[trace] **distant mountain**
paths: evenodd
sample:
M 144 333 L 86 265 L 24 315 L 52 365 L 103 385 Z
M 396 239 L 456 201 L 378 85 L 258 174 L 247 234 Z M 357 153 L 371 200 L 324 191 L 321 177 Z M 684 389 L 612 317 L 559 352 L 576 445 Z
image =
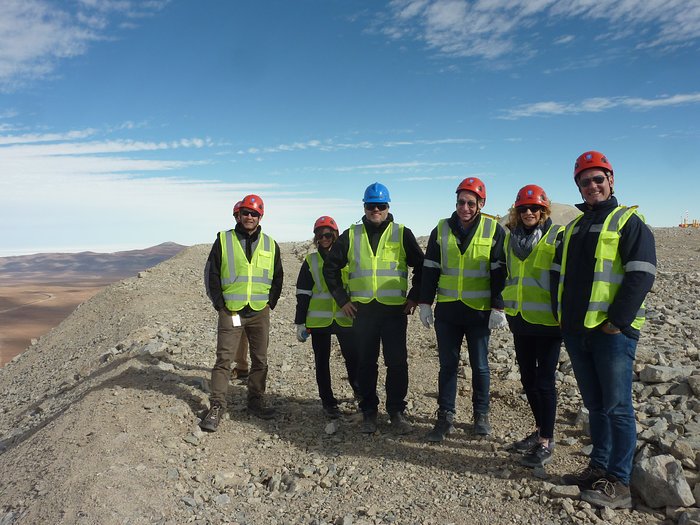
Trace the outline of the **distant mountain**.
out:
M 110 253 L 83 252 L 77 253 L 47 253 L 0 258 L 0 283 L 24 282 L 31 281 L 49 283 L 83 280 L 97 280 L 110 282 L 132 276 L 176 255 L 186 247 L 173 242 L 166 242 L 155 246 L 140 250 L 133 250 Z

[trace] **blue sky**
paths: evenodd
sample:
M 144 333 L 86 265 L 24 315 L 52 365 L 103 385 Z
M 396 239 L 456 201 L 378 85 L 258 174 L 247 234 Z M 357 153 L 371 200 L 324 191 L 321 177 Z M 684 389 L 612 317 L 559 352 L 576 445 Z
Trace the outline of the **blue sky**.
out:
M 544 187 L 553 201 L 572 204 L 581 200 L 572 179 L 573 160 L 587 148 L 605 152 L 615 168 L 617 194 L 623 204 L 638 204 L 651 226 L 672 226 L 688 211 L 690 219 L 700 217 L 700 0 L 568 0 L 400 0 L 389 2 L 370 0 L 227 1 L 223 0 L 1 0 L 0 17 L 0 255 L 55 251 L 107 251 L 145 247 L 167 241 L 189 244 L 212 242 L 218 230 L 232 227 L 231 206 L 246 193 L 259 193 L 267 203 L 262 227 L 279 241 L 308 239 L 315 218 L 329 213 L 345 228 L 361 216 L 363 188 L 377 180 L 390 188 L 394 217 L 422 236 L 454 209 L 454 189 L 465 176 L 480 176 L 487 185 L 486 213 L 505 214 L 520 186 L 534 182 Z

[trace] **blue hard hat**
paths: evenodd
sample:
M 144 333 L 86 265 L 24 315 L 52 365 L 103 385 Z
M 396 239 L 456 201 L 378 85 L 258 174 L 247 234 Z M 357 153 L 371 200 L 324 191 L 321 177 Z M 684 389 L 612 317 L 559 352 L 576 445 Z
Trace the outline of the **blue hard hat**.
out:
M 364 194 L 363 203 L 388 203 L 391 201 L 389 191 L 383 184 L 376 182 L 366 188 Z

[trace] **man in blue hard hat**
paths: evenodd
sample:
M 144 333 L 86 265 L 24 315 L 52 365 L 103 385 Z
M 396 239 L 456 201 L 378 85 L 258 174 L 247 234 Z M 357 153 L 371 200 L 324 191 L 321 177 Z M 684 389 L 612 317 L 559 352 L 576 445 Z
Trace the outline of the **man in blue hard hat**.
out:
M 391 200 L 388 189 L 382 183 L 374 183 L 366 188 L 363 199 L 364 215 L 361 221 L 343 232 L 326 257 L 323 274 L 331 294 L 347 316 L 354 318 L 354 330 L 357 352 L 360 407 L 363 413 L 362 433 L 372 434 L 377 430 L 378 397 L 376 392 L 380 343 L 386 368 L 386 406 L 394 432 L 405 435 L 413 429 L 405 417 L 406 397 L 408 389 L 408 369 L 406 340 L 407 316 L 415 312 L 420 286 L 424 255 L 411 230 L 395 222 L 389 210 Z M 347 292 L 343 284 L 340 272 L 347 265 L 349 273 Z M 408 266 L 413 268 L 412 285 L 408 292 Z

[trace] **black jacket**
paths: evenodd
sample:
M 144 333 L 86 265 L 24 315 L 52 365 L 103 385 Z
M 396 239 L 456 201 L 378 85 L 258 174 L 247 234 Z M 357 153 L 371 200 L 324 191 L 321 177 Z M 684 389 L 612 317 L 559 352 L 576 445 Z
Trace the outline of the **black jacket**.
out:
M 502 297 L 502 293 L 505 283 L 505 256 L 503 246 L 505 235 L 504 229 L 497 224 L 490 255 L 490 270 L 491 308 L 503 309 L 504 305 Z M 435 308 L 435 316 L 442 321 L 465 326 L 482 326 L 489 323 L 490 310 L 476 310 L 459 301 L 439 302 Z M 419 303 L 432 304 L 435 298 L 441 273 L 440 268 L 425 267 L 421 287 Z M 458 216 L 456 212 L 447 220 L 451 230 L 458 240 L 459 249 L 462 254 L 466 251 L 476 231 L 477 219 L 466 230 L 462 225 Z M 428 242 L 425 259 L 441 265 L 441 251 L 437 241 L 438 232 L 436 227 L 431 232 Z
M 222 246 L 218 235 L 213 244 L 205 266 L 205 284 L 207 295 L 217 311 L 225 307 L 221 282 Z M 271 309 L 274 309 L 281 294 L 283 281 L 283 272 L 279 245 L 275 242 L 275 255 L 274 268 L 268 303 Z M 253 251 L 261 232 L 260 226 L 250 235 L 241 225 L 237 224 L 233 231 L 241 243 L 247 258 L 251 261 Z M 247 305 L 238 313 L 242 317 L 251 317 L 258 313 Z
M 572 235 L 568 248 L 567 263 L 562 301 L 562 312 L 560 320 L 562 333 L 585 333 L 584 319 L 588 306 L 592 288 L 595 260 L 595 253 L 600 231 L 600 226 L 619 204 L 615 196 L 608 200 L 590 207 L 584 203 L 576 206 L 585 213 L 577 223 L 578 231 Z M 633 263 L 642 263 L 643 271 L 625 271 L 622 283 L 608 310 L 608 320 L 621 330 L 627 336 L 635 339 L 639 339 L 639 331 L 630 326 L 654 282 L 657 262 L 654 237 L 647 225 L 636 215 L 632 215 L 620 232 L 619 253 L 623 266 Z M 557 292 L 559 277 L 559 272 L 554 269 L 551 273 L 551 284 L 554 307 L 557 308 Z M 554 263 L 558 268 L 561 264 L 564 243 L 562 242 L 556 252 Z
M 337 304 L 342 307 L 351 300 L 343 285 L 340 271 L 348 264 L 347 254 L 349 249 L 349 229 L 344 231 L 333 245 L 324 262 L 323 275 L 329 289 Z M 403 242 L 407 265 L 412 268 L 411 288 L 408 292 L 407 299 L 417 301 L 422 275 L 424 254 L 411 230 L 404 226 L 403 231 Z M 387 219 L 379 226 L 374 225 L 363 217 L 362 221 L 367 231 L 371 248 L 375 254 L 380 238 L 390 223 L 394 221 L 392 214 L 388 214 Z M 398 306 L 382 304 L 374 300 L 367 304 L 371 307 L 394 309 Z M 365 304 L 359 303 L 357 308 L 367 308 Z

